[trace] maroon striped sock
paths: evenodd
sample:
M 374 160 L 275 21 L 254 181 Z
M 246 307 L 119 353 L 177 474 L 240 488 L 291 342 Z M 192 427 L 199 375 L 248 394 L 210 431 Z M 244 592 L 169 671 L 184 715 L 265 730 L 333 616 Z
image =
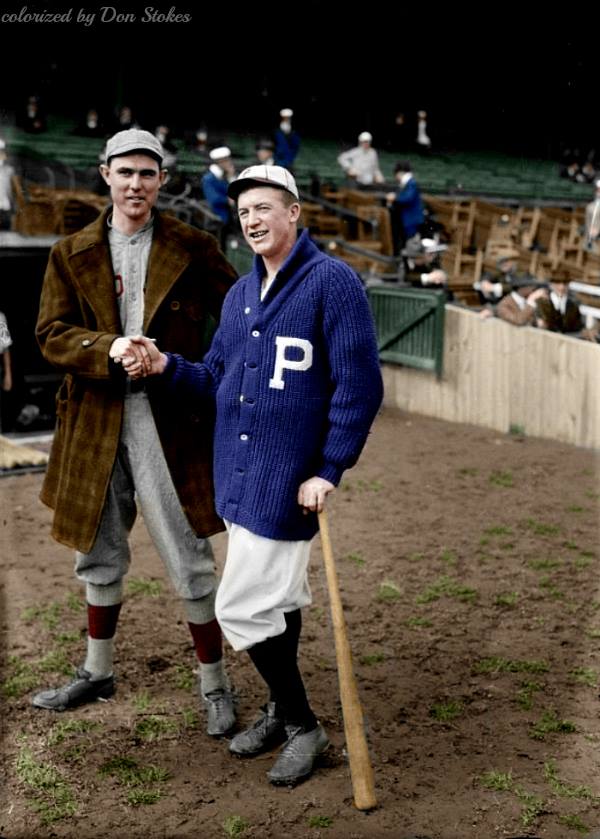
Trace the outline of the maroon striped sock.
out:
M 218 622 L 215 618 L 206 623 L 199 624 L 187 622 L 192 636 L 197 657 L 200 662 L 207 664 L 215 663 L 221 660 L 222 656 L 222 635 Z
M 110 639 L 114 637 L 122 603 L 106 606 L 97 606 L 87 603 L 88 627 L 88 633 L 91 638 L 102 640 Z

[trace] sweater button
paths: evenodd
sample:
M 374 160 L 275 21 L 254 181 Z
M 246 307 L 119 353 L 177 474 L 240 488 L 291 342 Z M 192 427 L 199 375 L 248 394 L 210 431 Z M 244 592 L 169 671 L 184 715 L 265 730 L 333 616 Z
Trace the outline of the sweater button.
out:
M 85 339 L 81 341 L 82 345 L 82 346 L 86 347 L 90 345 L 91 344 L 91 340 L 89 339 Z
M 257 330 L 253 330 L 251 334 L 252 334 L 253 337 L 258 337 L 260 336 L 260 332 Z
M 241 434 L 240 435 L 240 440 L 243 441 L 247 441 L 248 439 L 248 435 L 243 433 Z
M 250 314 L 251 310 L 251 309 L 248 305 L 244 310 L 245 315 Z

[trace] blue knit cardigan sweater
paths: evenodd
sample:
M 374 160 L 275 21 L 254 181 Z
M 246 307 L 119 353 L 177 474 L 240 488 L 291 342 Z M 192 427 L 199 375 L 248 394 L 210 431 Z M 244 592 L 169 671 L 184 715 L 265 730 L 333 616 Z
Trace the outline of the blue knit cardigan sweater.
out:
M 276 540 L 309 540 L 318 530 L 317 515 L 303 513 L 297 501 L 298 486 L 309 477 L 321 476 L 337 486 L 344 471 L 356 463 L 382 400 L 383 390 L 374 325 L 365 291 L 357 275 L 344 263 L 321 253 L 304 230 L 262 302 L 260 298 L 261 280 L 265 273 L 262 258 L 255 256 L 253 270 L 235 283 L 225 299 L 219 328 L 202 363 L 189 362 L 171 353 L 161 380 L 170 392 L 184 398 L 187 405 L 212 396 L 216 397 L 214 472 L 218 515 L 257 534 Z

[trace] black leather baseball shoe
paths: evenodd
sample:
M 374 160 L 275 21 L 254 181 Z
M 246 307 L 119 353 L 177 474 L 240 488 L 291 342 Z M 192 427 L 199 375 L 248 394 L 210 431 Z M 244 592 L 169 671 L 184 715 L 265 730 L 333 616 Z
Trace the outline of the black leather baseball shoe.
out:
M 329 747 L 329 740 L 322 726 L 318 724 L 315 728 L 307 732 L 302 726 L 286 726 L 287 741 L 280 753 L 273 767 L 268 773 L 268 780 L 275 785 L 293 785 L 307 778 L 312 773 L 316 759 Z
M 276 716 L 276 704 L 271 701 L 262 707 L 263 714 L 248 728 L 238 734 L 230 741 L 229 748 L 230 752 L 241 757 L 252 757 L 270 749 L 284 742 L 287 736 L 283 719 Z
M 33 707 L 60 712 L 94 701 L 100 698 L 105 699 L 113 695 L 115 691 L 113 675 L 102 679 L 92 680 L 89 672 L 82 667 L 76 670 L 76 677 L 73 681 L 61 688 L 45 690 L 35 695 L 32 700 Z
M 236 724 L 235 699 L 233 692 L 228 689 L 218 689 L 202 695 L 203 702 L 206 708 L 207 720 L 207 732 L 210 736 L 217 737 L 221 737 L 230 732 Z

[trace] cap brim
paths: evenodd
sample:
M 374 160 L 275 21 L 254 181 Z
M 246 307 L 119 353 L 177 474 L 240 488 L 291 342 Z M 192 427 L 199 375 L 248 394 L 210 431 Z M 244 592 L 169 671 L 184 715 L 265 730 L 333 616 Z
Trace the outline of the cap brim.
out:
M 266 186 L 283 191 L 288 192 L 298 200 L 300 199 L 290 190 L 285 187 L 270 180 L 253 177 L 251 178 L 245 178 L 231 182 L 228 187 L 227 193 L 230 198 L 236 200 L 241 193 L 254 185 L 259 186 Z

